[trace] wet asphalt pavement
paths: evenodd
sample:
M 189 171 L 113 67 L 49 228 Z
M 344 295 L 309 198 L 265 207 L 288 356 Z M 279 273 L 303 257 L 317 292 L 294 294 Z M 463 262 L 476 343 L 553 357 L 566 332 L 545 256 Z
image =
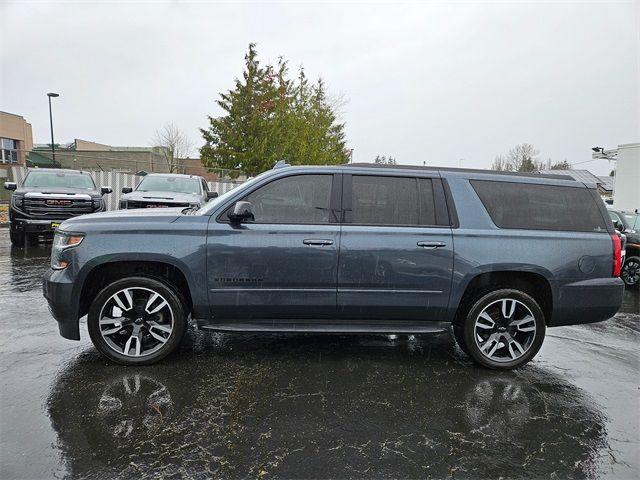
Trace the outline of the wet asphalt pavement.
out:
M 543 478 L 637 478 L 640 474 L 640 295 L 626 291 L 623 311 L 609 321 L 593 325 L 550 329 L 538 358 L 524 368 L 505 373 L 479 369 L 457 349 L 450 334 L 409 337 L 370 336 L 214 334 L 190 330 L 181 350 L 160 364 L 149 367 L 121 367 L 103 360 L 91 345 L 83 322 L 80 343 L 61 339 L 41 293 L 41 276 L 48 267 L 49 246 L 11 249 L 6 228 L 0 231 L 0 316 L 1 334 L 0 441 L 0 478 L 209 478 L 213 477 L 288 478 Z

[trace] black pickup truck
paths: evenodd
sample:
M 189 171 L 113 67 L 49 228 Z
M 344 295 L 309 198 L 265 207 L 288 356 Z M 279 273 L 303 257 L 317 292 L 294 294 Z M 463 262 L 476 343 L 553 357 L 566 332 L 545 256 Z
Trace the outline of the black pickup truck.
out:
M 113 192 L 110 187 L 97 188 L 93 179 L 89 173 L 75 170 L 43 169 L 30 169 L 20 186 L 14 182 L 4 182 L 5 189 L 13 191 L 9 208 L 10 236 L 12 244 L 22 247 L 26 241 L 33 244 L 37 242 L 40 235 L 52 236 L 54 231 L 64 220 L 84 214 L 105 211 L 103 195 Z

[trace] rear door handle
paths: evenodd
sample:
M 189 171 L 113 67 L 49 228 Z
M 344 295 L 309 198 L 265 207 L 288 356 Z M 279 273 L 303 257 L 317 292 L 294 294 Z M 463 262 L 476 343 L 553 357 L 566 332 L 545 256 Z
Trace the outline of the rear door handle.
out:
M 444 247 L 446 246 L 446 243 L 437 241 L 438 242 L 420 241 L 418 243 L 417 241 L 417 246 L 427 249 L 434 249 Z
M 333 241 L 328 239 L 304 239 L 303 242 L 305 245 L 322 246 L 326 246 L 333 245 Z

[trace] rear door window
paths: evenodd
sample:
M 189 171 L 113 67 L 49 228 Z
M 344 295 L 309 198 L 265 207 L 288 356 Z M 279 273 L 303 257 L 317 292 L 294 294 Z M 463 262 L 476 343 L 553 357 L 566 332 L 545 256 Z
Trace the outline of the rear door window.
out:
M 590 191 L 585 188 L 570 187 L 523 183 L 471 180 L 473 186 L 496 226 L 507 229 L 520 229 L 587 232 L 600 231 L 607 232 L 607 225 Z
M 364 225 L 403 225 L 408 226 L 435 225 L 434 194 L 432 180 L 424 178 L 365 175 L 353 175 L 352 180 L 352 223 Z

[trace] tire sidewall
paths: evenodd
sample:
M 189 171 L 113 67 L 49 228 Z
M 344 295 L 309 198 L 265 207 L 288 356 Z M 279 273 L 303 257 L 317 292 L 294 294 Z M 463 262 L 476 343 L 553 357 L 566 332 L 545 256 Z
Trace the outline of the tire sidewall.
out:
M 117 363 L 125 365 L 147 365 L 155 363 L 163 359 L 176 349 L 186 332 L 187 321 L 182 301 L 173 288 L 169 285 L 156 279 L 147 277 L 130 277 L 113 282 L 100 291 L 90 305 L 87 320 L 87 324 L 90 337 L 94 345 L 104 356 Z M 173 329 L 169 338 L 162 348 L 150 355 L 142 357 L 134 357 L 126 356 L 115 351 L 104 340 L 100 331 L 99 322 L 100 313 L 105 303 L 114 293 L 125 288 L 135 288 L 133 287 L 146 288 L 152 290 L 162 295 L 167 301 L 173 313 L 174 319 Z
M 627 267 L 630 261 L 636 262 L 640 263 L 640 257 L 634 255 L 625 259 L 625 262 L 622 268 L 623 273 L 625 268 L 626 267 Z M 638 288 L 640 281 L 638 281 L 634 283 L 630 283 L 624 282 L 626 287 L 629 288 Z
M 20 247 L 24 247 L 25 239 L 25 233 L 17 230 L 18 229 L 10 228 L 10 240 L 13 245 L 16 246 Z
M 541 347 L 544 340 L 546 328 L 544 314 L 536 301 L 529 295 L 519 290 L 513 289 L 499 289 L 483 295 L 474 301 L 465 318 L 464 327 L 464 338 L 469 355 L 478 363 L 486 367 L 493 369 L 510 370 L 521 366 L 527 363 L 537 354 Z M 489 359 L 481 353 L 475 341 L 475 320 L 482 311 L 486 307 L 493 302 L 507 298 L 517 300 L 521 302 L 529 308 L 534 316 L 536 327 L 536 333 L 532 344 L 528 351 L 521 357 L 509 362 L 497 362 Z

